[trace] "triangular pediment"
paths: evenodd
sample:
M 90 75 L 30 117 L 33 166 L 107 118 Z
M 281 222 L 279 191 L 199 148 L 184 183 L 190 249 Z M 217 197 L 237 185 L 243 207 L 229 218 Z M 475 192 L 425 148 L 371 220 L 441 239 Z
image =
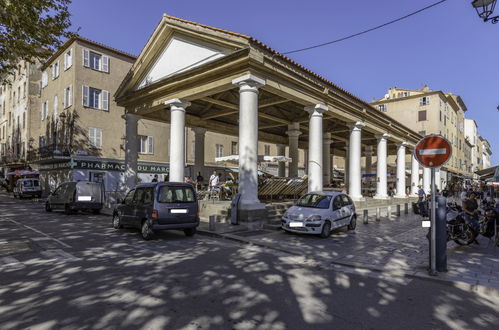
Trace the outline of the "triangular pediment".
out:
M 164 48 L 137 87 L 138 89 L 165 78 L 202 65 L 222 57 L 229 53 L 229 50 L 215 45 L 211 45 L 203 41 L 173 35 Z

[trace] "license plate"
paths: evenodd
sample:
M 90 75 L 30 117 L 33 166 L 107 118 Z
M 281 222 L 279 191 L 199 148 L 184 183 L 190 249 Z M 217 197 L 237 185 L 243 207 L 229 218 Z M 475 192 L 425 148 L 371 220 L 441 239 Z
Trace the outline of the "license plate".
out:
M 184 214 L 188 213 L 188 210 L 186 209 L 172 209 L 171 208 L 170 213 L 175 214 Z
M 304 227 L 304 226 L 303 222 L 290 222 L 289 225 L 291 227 Z
M 78 201 L 91 201 L 91 196 L 78 196 Z
M 431 227 L 431 221 L 422 221 L 422 226 L 423 228 L 427 228 Z

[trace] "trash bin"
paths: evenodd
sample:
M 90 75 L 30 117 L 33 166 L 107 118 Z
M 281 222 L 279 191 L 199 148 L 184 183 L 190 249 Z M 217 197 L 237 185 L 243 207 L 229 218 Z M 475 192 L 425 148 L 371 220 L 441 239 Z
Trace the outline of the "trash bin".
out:
M 239 223 L 239 219 L 238 206 L 241 195 L 242 194 L 235 194 L 232 200 L 231 205 L 231 224 L 234 225 L 238 225 Z

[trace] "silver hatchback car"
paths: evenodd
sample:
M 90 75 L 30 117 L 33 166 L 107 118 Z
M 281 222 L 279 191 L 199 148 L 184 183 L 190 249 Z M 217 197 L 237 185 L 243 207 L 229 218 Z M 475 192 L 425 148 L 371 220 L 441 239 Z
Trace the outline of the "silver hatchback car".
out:
M 348 195 L 337 192 L 310 192 L 300 198 L 295 205 L 289 208 L 284 214 L 282 218 L 282 229 L 289 232 L 312 234 L 317 234 L 324 238 L 329 237 L 332 230 L 345 226 L 350 230 L 356 229 L 356 211 L 354 203 Z

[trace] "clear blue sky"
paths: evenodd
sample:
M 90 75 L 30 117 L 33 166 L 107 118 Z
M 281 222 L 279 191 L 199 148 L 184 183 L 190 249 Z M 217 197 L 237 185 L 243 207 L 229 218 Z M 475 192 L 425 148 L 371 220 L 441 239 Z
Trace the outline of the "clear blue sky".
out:
M 472 0 L 450 0 L 415 16 L 381 29 L 347 41 L 305 52 L 289 55 L 296 61 L 367 101 L 384 96 L 389 87 L 417 89 L 426 84 L 432 89 L 450 92 L 461 96 L 468 107 L 466 117 L 477 120 L 480 134 L 489 140 L 493 150 L 492 163 L 499 164 L 499 112 L 496 108 L 499 104 L 499 24 L 483 23 L 470 4 Z M 250 35 L 281 52 L 328 41 L 375 26 L 404 15 L 438 1 L 434 0 L 405 1 L 395 0 L 328 1 L 310 0 L 265 0 L 241 1 L 227 0 L 195 1 L 183 0 L 171 1 L 149 0 L 75 0 L 71 7 L 73 28 L 81 27 L 80 34 L 91 39 L 134 54 L 138 55 L 164 13 L 213 26 Z

